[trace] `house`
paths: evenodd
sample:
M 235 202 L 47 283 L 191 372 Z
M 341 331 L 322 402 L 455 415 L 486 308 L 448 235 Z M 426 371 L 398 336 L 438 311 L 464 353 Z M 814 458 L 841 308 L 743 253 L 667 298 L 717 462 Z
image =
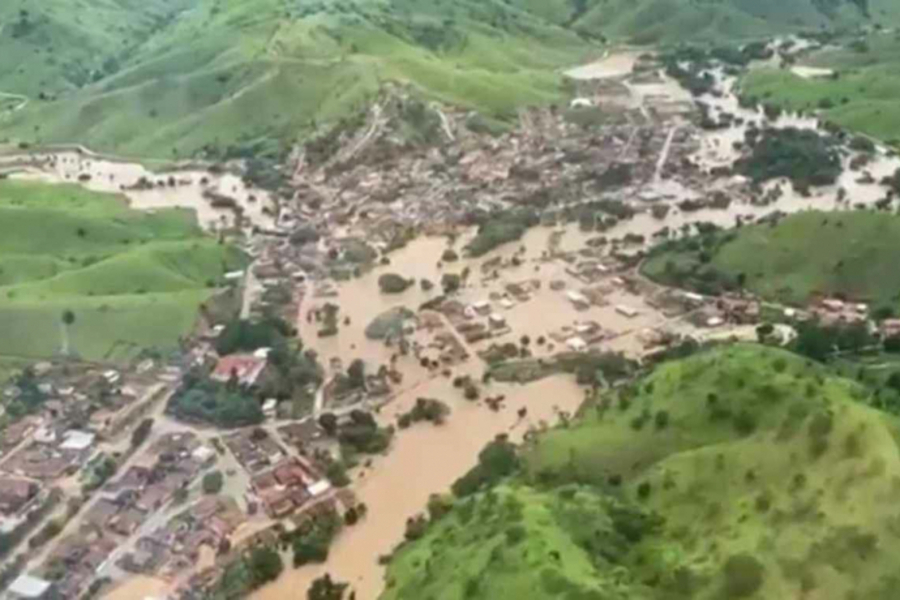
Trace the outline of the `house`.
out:
M 267 363 L 266 358 L 247 354 L 235 354 L 220 358 L 215 367 L 211 375 L 212 379 L 225 383 L 235 376 L 241 385 L 250 386 L 254 385 L 258 380 L 265 368 Z
M 66 450 L 81 451 L 86 450 L 93 445 L 95 438 L 95 434 L 88 432 L 77 430 L 70 430 L 65 432 L 63 436 L 64 440 L 60 446 L 61 449 Z
M 573 305 L 577 310 L 586 310 L 590 305 L 588 298 L 583 294 L 574 290 L 566 291 L 566 296 Z
M 626 305 L 618 305 L 614 308 L 616 312 L 628 318 L 632 318 L 636 317 L 639 313 L 636 309 Z
M 114 532 L 126 537 L 129 536 L 137 530 L 141 523 L 145 520 L 146 516 L 143 512 L 135 508 L 129 508 L 113 517 L 109 523 L 109 528 Z
M 277 399 L 273 398 L 269 398 L 263 403 L 262 410 L 266 418 L 273 419 L 276 417 L 276 414 L 278 403 Z
M 579 352 L 584 350 L 587 348 L 587 344 L 582 338 L 577 336 L 573 336 L 566 341 L 567 346 L 573 351 Z
M 492 313 L 489 317 L 489 324 L 491 328 L 498 329 L 506 326 L 506 319 L 501 315 L 496 313 Z
M 882 335 L 886 338 L 900 336 L 900 319 L 887 319 L 882 321 L 879 328 Z
M 151 512 L 160 508 L 170 494 L 170 490 L 161 484 L 157 483 L 150 486 L 145 489 L 137 501 L 136 506 L 141 510 L 147 512 Z
M 84 523 L 102 530 L 110 521 L 119 511 L 119 505 L 115 502 L 105 498 L 101 498 L 89 509 L 84 518 Z
M 0 477 L 0 512 L 7 515 L 14 514 L 36 496 L 39 490 L 39 486 L 36 483 L 21 479 L 6 477 Z
M 23 574 L 14 580 L 8 589 L 10 596 L 14 598 L 37 600 L 44 598 L 48 598 L 51 591 L 52 583 L 48 581 L 27 574 Z
M 490 313 L 491 307 L 490 302 L 486 300 L 481 300 L 473 303 L 472 306 L 473 310 L 479 315 L 483 316 Z

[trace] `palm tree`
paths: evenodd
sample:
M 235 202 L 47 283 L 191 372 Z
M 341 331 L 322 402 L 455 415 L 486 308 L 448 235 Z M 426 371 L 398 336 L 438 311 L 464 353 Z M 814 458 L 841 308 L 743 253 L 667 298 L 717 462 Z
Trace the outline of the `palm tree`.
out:
M 61 351 L 63 355 L 69 355 L 69 327 L 74 324 L 76 318 L 74 312 L 69 309 L 63 310 L 61 321 L 62 326 L 61 331 L 62 338 Z

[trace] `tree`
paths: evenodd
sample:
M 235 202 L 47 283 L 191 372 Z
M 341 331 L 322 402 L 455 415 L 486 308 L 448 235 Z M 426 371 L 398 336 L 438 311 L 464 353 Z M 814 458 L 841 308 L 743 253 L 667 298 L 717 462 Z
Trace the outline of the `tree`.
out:
M 136 448 L 142 444 L 146 440 L 149 435 L 154 423 L 154 419 L 150 418 L 146 418 L 138 425 L 132 433 L 131 442 L 132 447 Z
M 336 582 L 331 579 L 330 575 L 326 574 L 314 580 L 307 592 L 307 600 L 342 600 L 348 584 L 341 582 Z
M 412 279 L 408 280 L 396 273 L 385 273 L 379 277 L 378 282 L 379 287 L 382 293 L 389 294 L 397 294 L 403 292 L 416 281 Z
M 202 488 L 205 494 L 217 494 L 222 490 L 224 483 L 224 479 L 222 473 L 218 469 L 205 474 L 202 481 Z
M 73 311 L 69 309 L 63 311 L 61 318 L 62 327 L 61 332 L 62 337 L 61 348 L 61 352 L 64 356 L 69 354 L 69 328 L 76 322 L 76 317 Z
M 318 420 L 320 427 L 330 436 L 336 435 L 338 427 L 338 419 L 336 415 L 332 413 L 323 413 Z
M 251 551 L 247 563 L 251 579 L 251 584 L 254 589 L 278 578 L 283 569 L 283 563 L 281 558 L 277 551 L 271 548 L 263 546 L 264 547 L 258 547 Z
M 739 554 L 730 557 L 726 562 L 723 568 L 723 574 L 725 579 L 724 586 L 727 597 L 736 598 L 744 598 L 752 595 L 762 587 L 764 576 L 764 567 L 756 558 L 748 554 Z
M 660 430 L 664 429 L 668 426 L 670 419 L 669 413 L 665 410 L 661 410 L 656 413 L 655 418 L 655 422 L 656 428 Z
M 441 283 L 442 288 L 445 294 L 451 294 L 459 289 L 461 285 L 461 277 L 457 274 L 446 273 L 442 276 Z
M 362 389 L 365 385 L 365 362 L 361 359 L 355 359 L 350 365 L 347 370 L 348 379 L 351 387 L 355 389 Z

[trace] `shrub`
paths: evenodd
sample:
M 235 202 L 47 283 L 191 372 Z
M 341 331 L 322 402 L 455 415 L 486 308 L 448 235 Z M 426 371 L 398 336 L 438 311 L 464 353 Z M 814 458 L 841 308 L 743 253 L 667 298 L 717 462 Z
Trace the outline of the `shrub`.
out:
M 637 492 L 638 498 L 642 500 L 646 500 L 650 495 L 652 491 L 652 487 L 651 482 L 645 481 L 638 485 Z
M 222 473 L 218 469 L 205 474 L 202 480 L 202 488 L 205 494 L 217 494 L 222 490 L 224 483 L 224 479 Z
M 394 273 L 385 273 L 379 277 L 378 282 L 379 287 L 382 293 L 389 294 L 396 294 L 401 293 L 414 284 L 414 280 L 404 278 L 398 274 Z
M 268 582 L 277 579 L 283 569 L 283 564 L 280 556 L 276 550 L 263 546 L 254 549 L 250 554 L 248 560 L 248 566 L 252 582 L 251 584 L 254 589 L 259 587 Z
M 744 598 L 750 596 L 759 590 L 764 580 L 764 567 L 756 558 L 748 554 L 738 554 L 730 557 L 726 562 L 723 568 L 725 597 L 736 598 Z

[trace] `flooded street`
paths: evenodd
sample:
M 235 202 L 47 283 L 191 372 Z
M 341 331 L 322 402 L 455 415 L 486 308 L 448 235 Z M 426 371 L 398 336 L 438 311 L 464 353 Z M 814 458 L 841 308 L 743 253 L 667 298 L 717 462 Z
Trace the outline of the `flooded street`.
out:
M 543 380 L 525 387 L 491 384 L 490 393 L 507 393 L 507 407 L 496 414 L 482 406 L 465 401 L 449 380 L 442 378 L 434 379 L 390 405 L 386 417 L 409 409 L 415 398 L 421 396 L 442 399 L 450 404 L 452 412 L 444 425 L 419 424 L 399 434 L 388 455 L 374 459 L 372 468 L 363 472 L 353 487 L 360 500 L 368 506 L 368 516 L 354 527 L 345 529 L 332 546 L 327 564 L 286 570 L 280 579 L 250 595 L 255 600 L 281 600 L 300 597 L 316 577 L 329 573 L 334 579 L 350 582 L 359 600 L 374 600 L 382 591 L 384 568 L 378 564 L 378 557 L 390 553 L 403 536 L 407 518 L 422 513 L 431 494 L 446 491 L 456 479 L 474 465 L 477 453 L 498 434 L 507 433 L 517 442 L 531 425 L 544 421 L 553 422 L 557 410 L 573 411 L 581 402 L 583 393 L 568 375 Z M 517 409 L 527 406 L 528 416 L 524 422 L 518 422 Z

